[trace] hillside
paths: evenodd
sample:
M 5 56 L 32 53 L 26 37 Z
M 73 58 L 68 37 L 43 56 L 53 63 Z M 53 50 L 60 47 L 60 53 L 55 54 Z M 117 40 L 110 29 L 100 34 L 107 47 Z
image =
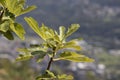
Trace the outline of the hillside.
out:
M 37 1 L 32 0 L 28 0 L 28 5 L 33 5 L 31 4 L 37 5 L 38 8 L 31 13 L 30 13 L 25 16 L 32 16 L 40 23 L 44 23 L 49 26 L 55 28 L 53 29 L 57 29 L 57 27 L 61 25 L 68 26 L 73 23 L 78 23 L 82 26 L 81 27 L 77 33 L 72 36 L 75 37 L 82 37 L 91 44 L 104 47 L 108 49 L 119 49 L 120 45 L 120 0 L 35 0 Z M 21 18 L 17 20 L 22 21 L 25 26 L 26 26 L 27 30 L 27 31 L 30 35 L 34 35 L 30 28 L 29 30 L 28 28 Z

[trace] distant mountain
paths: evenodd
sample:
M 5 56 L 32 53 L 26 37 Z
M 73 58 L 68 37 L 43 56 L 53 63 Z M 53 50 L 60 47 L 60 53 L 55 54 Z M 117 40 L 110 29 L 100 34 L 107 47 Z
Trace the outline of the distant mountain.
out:
M 37 5 L 38 8 L 25 16 L 32 16 L 40 23 L 44 23 L 49 26 L 55 29 L 57 29 L 57 27 L 61 25 L 68 26 L 73 23 L 78 23 L 82 26 L 81 27 L 77 33 L 73 35 L 73 38 L 81 36 L 82 37 L 91 44 L 99 46 L 102 46 L 109 49 L 119 49 L 120 45 L 120 0 L 28 0 L 27 4 L 30 5 Z M 27 27 L 27 31 L 30 35 L 34 35 L 33 31 Z M 22 21 L 23 23 L 23 21 L 20 17 L 19 21 Z M 24 23 L 23 24 L 26 26 L 26 24 Z

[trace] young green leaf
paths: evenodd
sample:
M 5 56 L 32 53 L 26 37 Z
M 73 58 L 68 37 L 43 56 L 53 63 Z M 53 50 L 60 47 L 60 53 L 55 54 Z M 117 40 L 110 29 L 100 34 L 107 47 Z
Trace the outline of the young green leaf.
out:
M 7 32 L 9 29 L 9 24 L 10 26 L 9 21 L 4 21 L 4 23 L 3 21 L 1 25 L 0 23 L 0 31 Z
M 67 33 L 66 33 L 65 37 L 68 37 L 69 36 L 77 30 L 79 30 L 77 29 L 81 26 L 78 24 L 72 24 L 68 29 Z
M 66 60 L 76 62 L 93 62 L 94 60 L 83 55 L 77 54 L 79 53 L 66 51 L 62 53 L 61 53 L 59 57 L 55 59 L 54 60 L 54 61 L 59 60 Z
M 16 33 L 17 36 L 18 34 L 18 38 L 19 37 L 23 40 L 24 40 L 24 36 L 25 32 L 22 26 L 23 25 L 21 25 L 17 23 L 13 23 L 15 24 L 11 24 L 10 27 L 12 31 Z
M 54 38 L 55 34 L 55 32 L 51 29 L 47 27 L 43 24 L 42 25 L 40 28 L 36 20 L 31 17 L 28 18 L 26 17 L 25 16 L 25 20 L 34 31 L 35 32 L 44 40 L 46 41 L 46 40 L 50 38 Z
M 30 6 L 23 10 L 22 11 L 20 15 L 27 13 L 37 8 L 35 7 L 37 6 L 32 5 L 34 6 Z
M 55 35 L 55 34 L 54 30 L 48 27 L 43 24 L 42 25 L 40 28 L 40 30 L 41 38 L 46 41 L 48 39 L 53 39 Z
M 36 20 L 31 17 L 26 17 L 24 18 L 25 20 L 28 24 L 33 30 L 35 32 L 40 36 L 41 36 L 39 28 L 39 25 Z
M 57 80 L 73 80 L 73 76 L 64 74 L 60 75 L 57 75 Z
M 64 43 L 64 45 L 59 49 L 66 49 L 64 48 L 71 49 L 78 50 L 78 51 L 82 49 L 79 45 L 78 46 L 76 40 L 71 40 L 71 41 Z
M 64 40 L 65 34 L 65 27 L 64 26 L 60 26 L 59 29 L 59 36 L 61 41 Z
M 55 34 L 54 38 L 53 36 L 54 41 L 59 42 L 57 43 L 61 43 L 61 41 L 58 35 Z

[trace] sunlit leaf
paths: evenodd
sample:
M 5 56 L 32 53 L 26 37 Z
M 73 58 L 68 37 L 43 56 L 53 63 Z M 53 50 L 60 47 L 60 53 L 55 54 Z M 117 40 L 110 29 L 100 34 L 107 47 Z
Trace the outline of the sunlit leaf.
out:
M 46 41 L 47 39 L 52 38 L 53 38 L 55 34 L 53 30 L 47 27 L 43 24 L 42 25 L 40 28 L 36 20 L 31 17 L 27 18 L 26 16 L 25 18 L 26 21 L 29 25 L 34 31 L 35 32 L 44 40 Z
M 59 57 L 53 60 L 56 60 L 54 61 L 59 60 L 66 60 L 76 62 L 93 62 L 94 60 L 83 55 L 79 54 L 75 52 L 72 52 L 66 51 L 62 53 L 61 53 Z
M 60 40 L 64 40 L 63 39 L 65 36 L 65 27 L 64 26 L 60 26 L 59 29 L 59 34 Z
M 30 6 L 25 9 L 23 10 L 22 11 L 20 15 L 27 13 L 37 8 L 35 7 L 37 6 Z
M 25 20 L 33 30 L 35 32 L 40 36 L 42 36 L 38 33 L 40 33 L 39 26 L 39 25 L 36 20 L 31 17 L 26 17 L 24 18 Z
M 61 43 L 60 39 L 58 35 L 56 35 L 53 37 L 55 42 L 56 41 L 59 43 Z
M 30 6 L 26 8 L 24 8 L 25 0 L 5 0 L 4 3 L 5 6 L 12 14 L 13 12 L 16 17 L 29 12 L 35 9 L 37 7 L 35 6 Z
M 18 34 L 19 38 L 22 38 L 20 39 L 24 40 L 25 31 L 24 30 L 22 26 L 23 25 L 17 24 L 19 23 L 15 23 L 10 25 L 11 30 L 15 32 L 17 36 Z
M 67 33 L 66 33 L 65 37 L 68 37 L 69 36 L 77 30 L 79 30 L 77 29 L 81 26 L 78 24 L 72 24 L 68 29 Z
M 41 38 L 45 40 L 46 42 L 46 40 L 54 37 L 55 35 L 55 34 L 54 30 L 48 27 L 43 24 L 42 25 L 40 28 L 40 30 Z
M 11 11 L 12 12 L 14 13 L 16 17 L 22 14 L 19 14 L 23 11 L 22 10 L 20 6 L 16 6 L 18 7 L 13 11 L 15 12 Z
M 9 29 L 9 24 L 10 26 L 9 21 L 5 21 L 1 23 L 0 26 L 0 31 L 7 32 Z
M 64 48 L 70 49 L 79 50 L 83 49 L 77 44 L 76 40 L 72 40 L 63 44 L 65 45 L 60 48 L 62 49 L 66 49 Z
M 57 80 L 73 80 L 73 76 L 64 74 L 60 75 L 57 75 Z

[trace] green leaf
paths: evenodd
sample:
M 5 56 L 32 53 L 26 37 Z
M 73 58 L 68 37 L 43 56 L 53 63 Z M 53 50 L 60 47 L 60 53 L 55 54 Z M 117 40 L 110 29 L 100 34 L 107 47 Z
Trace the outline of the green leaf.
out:
M 22 12 L 21 6 L 17 6 L 17 7 L 14 11 L 10 11 L 13 12 L 15 15 L 16 18 L 18 16 L 21 15 L 20 13 Z
M 64 74 L 55 76 L 55 74 L 54 73 L 47 70 L 46 73 L 41 75 L 36 78 L 36 80 L 73 80 L 73 76 Z
M 6 38 L 10 40 L 14 40 L 13 34 L 9 31 L 8 31 L 3 34 Z
M 30 51 L 26 48 L 22 48 L 17 50 L 20 52 L 21 52 L 21 53 L 17 59 L 16 57 L 16 61 L 22 61 L 31 59 L 33 56 Z
M 36 20 L 31 17 L 26 17 L 24 18 L 25 20 L 34 31 L 35 32 L 40 36 L 41 36 L 39 28 L 39 25 Z
M 30 53 L 32 51 L 30 51 L 26 48 L 19 48 L 17 51 L 21 52 L 27 54 L 25 53 Z
M 23 10 L 22 11 L 20 15 L 27 13 L 37 8 L 35 7 L 37 6 L 30 6 L 25 9 Z
M 26 49 L 31 52 L 37 51 L 40 51 L 45 53 L 47 50 L 47 48 L 37 47 L 31 47 Z
M 61 41 L 58 35 L 55 35 L 53 38 L 55 39 L 53 40 L 59 43 L 61 43 Z
M 78 51 L 82 49 L 79 45 L 78 46 L 76 40 L 72 40 L 63 44 L 65 45 L 60 48 L 61 49 L 65 49 L 65 48 L 69 49 L 73 49 L 78 50 Z
M 42 61 L 44 58 L 44 56 L 48 53 L 44 51 L 47 51 L 43 48 L 37 47 L 33 47 L 31 48 L 24 48 L 18 49 L 18 51 L 23 53 L 22 56 L 23 54 L 22 58 L 20 55 L 20 60 L 21 58 L 24 59 L 24 57 L 28 57 L 29 58 L 30 56 L 30 59 L 32 55 L 33 56 L 37 55 L 38 56 L 37 61 L 38 62 Z
M 43 60 L 46 55 L 47 54 L 42 54 L 40 55 L 39 55 L 36 61 L 38 63 L 42 61 L 43 61 Z
M 73 80 L 73 76 L 64 74 L 60 75 L 57 75 L 57 80 Z
M 5 5 L 7 9 L 8 9 L 12 14 L 13 12 L 16 17 L 29 12 L 36 8 L 36 6 L 30 6 L 26 8 L 24 8 L 25 2 L 25 0 L 6 0 L 4 1 L 5 3 L 4 7 Z
M 46 41 L 47 39 L 52 38 L 55 36 L 55 32 L 51 29 L 47 27 L 43 24 L 42 25 L 40 28 L 36 20 L 31 17 L 27 18 L 29 17 L 25 17 L 25 20 L 34 31 L 35 32 L 44 40 Z
M 31 53 L 33 55 L 37 55 L 46 54 L 46 52 L 42 51 L 35 51 Z
M 81 26 L 78 24 L 73 24 L 69 27 L 71 28 L 68 28 L 68 30 L 65 36 L 66 37 L 68 37 L 69 36 L 77 30 L 79 30 L 77 29 Z
M 35 32 L 44 40 L 46 41 L 47 39 L 54 38 L 54 40 L 59 41 L 59 37 L 56 35 L 55 34 L 54 30 L 53 30 L 50 28 L 49 28 L 43 24 L 42 25 L 40 28 L 36 20 L 31 17 L 27 18 L 26 16 L 25 19 L 25 20 L 34 31 Z
M 5 5 L 7 9 L 11 12 L 13 12 L 13 6 L 16 7 L 14 5 L 16 1 L 17 3 L 17 0 L 5 0 Z M 13 3 L 13 4 L 12 5 L 12 3 Z
M 21 48 L 17 50 L 20 52 L 24 52 L 25 53 L 29 52 L 33 55 L 37 55 L 41 53 L 46 53 L 47 49 L 48 48 L 36 47 L 32 47 L 28 48 Z M 34 51 L 39 51 L 39 53 L 37 52 Z M 32 52 L 33 52 L 33 53 L 32 54 Z
M 53 72 L 51 72 L 48 70 L 46 70 L 47 74 L 52 77 L 55 78 L 56 77 Z
M 52 39 L 48 39 L 46 40 L 48 47 L 52 48 L 57 47 L 58 42 L 57 42 Z
M 53 39 L 55 37 L 55 33 L 54 30 L 48 27 L 43 24 L 42 25 L 40 28 L 40 34 L 42 39 L 46 41 L 48 39 Z
M 20 57 L 16 58 L 16 61 L 23 61 L 31 59 L 33 56 L 31 55 L 24 55 L 22 56 L 18 56 Z
M 36 76 L 36 80 L 56 80 L 56 75 L 55 77 L 54 73 L 51 72 L 47 70 L 45 71 L 47 72 L 37 77 Z
M 44 58 L 47 53 L 42 51 L 35 51 L 30 54 L 34 55 L 38 55 L 37 62 L 41 62 Z
M 65 34 L 65 27 L 64 26 L 60 26 L 59 29 L 59 36 L 61 41 L 64 40 Z
M 4 21 L 4 23 L 3 21 L 1 25 L 0 23 L 0 31 L 7 32 L 9 29 L 9 24 L 10 26 L 9 21 Z
M 76 62 L 93 62 L 94 60 L 83 55 L 77 54 L 79 53 L 66 51 L 62 53 L 61 53 L 59 57 L 55 59 L 54 60 L 54 61 L 59 60 L 66 60 Z
M 22 40 L 26 39 L 24 38 L 25 32 L 22 26 L 23 25 L 17 24 L 19 23 L 15 23 L 10 25 L 11 30 L 15 32 L 17 36 L 18 34 L 19 38 L 23 39 Z

